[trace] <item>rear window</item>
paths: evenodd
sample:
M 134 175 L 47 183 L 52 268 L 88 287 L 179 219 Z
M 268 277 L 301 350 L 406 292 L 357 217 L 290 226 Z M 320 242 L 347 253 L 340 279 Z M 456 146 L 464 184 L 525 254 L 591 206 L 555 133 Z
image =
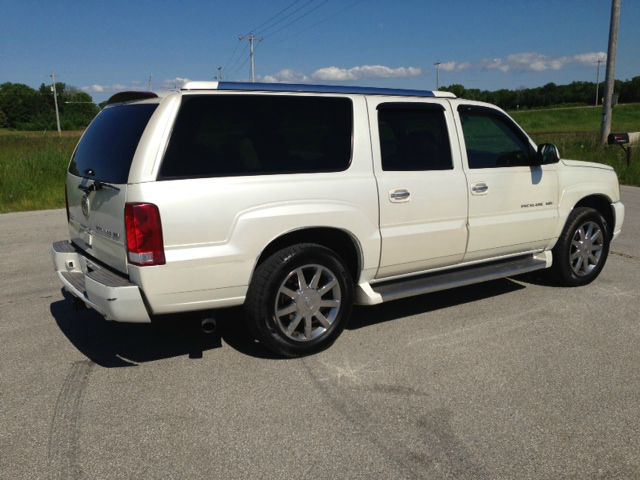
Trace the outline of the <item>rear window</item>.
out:
M 69 167 L 69 172 L 74 175 L 88 177 L 105 182 L 120 184 L 127 183 L 132 160 L 141 136 L 157 104 L 131 104 L 109 107 L 100 112 L 83 136 L 71 160 Z
M 254 175 L 266 174 L 322 172 L 343 171 L 350 165 L 353 117 L 351 101 L 347 98 L 255 95 L 184 95 L 183 100 L 159 174 L 160 179 Z

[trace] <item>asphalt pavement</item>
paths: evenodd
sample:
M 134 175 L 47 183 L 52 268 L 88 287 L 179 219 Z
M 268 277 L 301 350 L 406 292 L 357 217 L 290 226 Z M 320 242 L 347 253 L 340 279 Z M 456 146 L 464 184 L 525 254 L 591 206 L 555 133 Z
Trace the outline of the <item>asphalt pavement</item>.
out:
M 50 242 L 66 238 L 66 217 L 61 210 L 0 215 L 0 478 L 13 479 L 250 479 L 381 479 L 462 478 L 477 479 L 640 478 L 640 188 L 622 187 L 627 213 L 623 234 L 614 244 L 604 272 L 592 285 L 571 289 L 551 287 L 533 277 L 507 279 L 356 310 L 346 331 L 330 349 L 305 359 L 275 360 L 244 334 L 237 309 L 221 312 L 221 338 L 201 333 L 189 319 L 152 326 L 109 323 L 90 310 L 75 311 L 73 302 L 63 296 L 49 257 Z

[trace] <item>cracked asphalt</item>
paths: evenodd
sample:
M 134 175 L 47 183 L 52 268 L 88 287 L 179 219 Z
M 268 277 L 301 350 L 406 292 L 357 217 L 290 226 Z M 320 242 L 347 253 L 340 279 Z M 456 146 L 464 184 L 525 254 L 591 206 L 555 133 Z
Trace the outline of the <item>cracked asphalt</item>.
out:
M 475 479 L 640 478 L 640 188 L 622 187 L 627 216 L 622 236 L 615 242 L 605 270 L 592 285 L 575 289 L 553 288 L 532 277 L 507 279 L 356 310 L 349 326 L 333 347 L 311 358 L 276 360 L 247 338 L 240 326 L 238 309 L 221 312 L 221 338 L 203 334 L 187 319 L 157 326 L 110 324 L 92 311 L 75 311 L 72 302 L 64 297 L 52 269 L 48 249 L 52 241 L 66 238 L 65 213 L 59 210 L 0 215 L 0 477 L 10 479 L 121 479 L 130 478 L 399 479 L 446 478 Z

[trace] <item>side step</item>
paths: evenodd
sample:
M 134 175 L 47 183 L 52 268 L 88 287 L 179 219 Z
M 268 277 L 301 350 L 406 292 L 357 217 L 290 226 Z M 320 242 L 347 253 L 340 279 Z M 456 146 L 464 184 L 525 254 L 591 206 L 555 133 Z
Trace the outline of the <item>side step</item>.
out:
M 516 257 L 489 263 L 464 267 L 459 269 L 433 273 L 371 285 L 374 291 L 379 294 L 385 302 L 402 298 L 434 292 L 507 277 L 525 273 L 546 268 L 547 264 L 545 260 L 536 258 L 531 255 Z

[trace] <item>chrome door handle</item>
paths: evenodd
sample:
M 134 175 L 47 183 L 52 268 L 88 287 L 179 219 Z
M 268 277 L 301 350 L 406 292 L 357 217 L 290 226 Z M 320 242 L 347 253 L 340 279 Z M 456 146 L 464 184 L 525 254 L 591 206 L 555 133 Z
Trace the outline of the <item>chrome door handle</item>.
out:
M 480 194 L 485 193 L 487 192 L 489 187 L 484 183 L 478 183 L 473 185 L 471 189 L 473 194 Z
M 408 201 L 410 196 L 410 192 L 408 190 L 404 189 L 399 189 L 389 192 L 389 194 L 390 200 L 393 202 L 397 202 Z

